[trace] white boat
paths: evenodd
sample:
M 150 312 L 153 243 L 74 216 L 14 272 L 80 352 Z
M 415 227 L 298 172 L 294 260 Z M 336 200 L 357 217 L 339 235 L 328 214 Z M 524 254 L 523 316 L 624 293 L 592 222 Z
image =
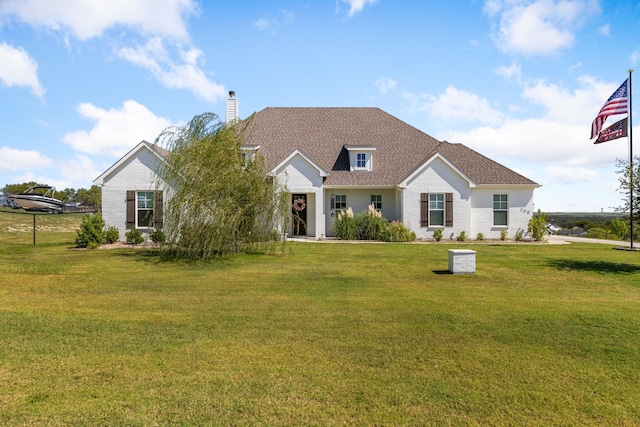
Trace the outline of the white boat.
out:
M 22 193 L 11 195 L 6 195 L 7 199 L 13 202 L 16 206 L 25 210 L 31 210 L 44 211 L 52 213 L 58 213 L 62 212 L 64 204 L 62 201 L 53 197 L 55 193 L 55 187 L 38 185 L 36 186 L 32 186 Z

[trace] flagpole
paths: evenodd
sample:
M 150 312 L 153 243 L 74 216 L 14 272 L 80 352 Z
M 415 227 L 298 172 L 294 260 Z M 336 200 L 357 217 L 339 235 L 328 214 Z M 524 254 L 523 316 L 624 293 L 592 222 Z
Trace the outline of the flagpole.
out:
M 633 205 L 634 199 L 633 172 L 634 174 L 633 163 L 633 148 L 632 125 L 632 75 L 633 69 L 628 69 L 629 75 L 629 102 L 628 119 L 629 151 L 630 179 L 630 186 L 629 184 L 630 194 L 630 249 L 633 250 L 634 248 L 634 240 L 633 217 L 634 207 Z

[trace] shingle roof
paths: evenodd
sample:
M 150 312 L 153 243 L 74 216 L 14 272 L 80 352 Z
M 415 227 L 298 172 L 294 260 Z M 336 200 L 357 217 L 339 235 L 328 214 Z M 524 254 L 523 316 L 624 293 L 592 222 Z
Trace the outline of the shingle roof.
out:
M 246 125 L 246 145 L 260 145 L 259 152 L 265 157 L 267 168 L 271 170 L 297 149 L 306 154 L 328 173 L 325 185 L 344 186 L 394 186 L 399 184 L 427 160 L 438 152 L 477 184 L 538 185 L 532 181 L 463 145 L 439 141 L 378 108 L 265 108 L 242 122 Z M 358 171 L 350 172 L 348 154 L 346 146 L 357 146 L 376 147 L 373 156 L 373 170 L 369 172 Z

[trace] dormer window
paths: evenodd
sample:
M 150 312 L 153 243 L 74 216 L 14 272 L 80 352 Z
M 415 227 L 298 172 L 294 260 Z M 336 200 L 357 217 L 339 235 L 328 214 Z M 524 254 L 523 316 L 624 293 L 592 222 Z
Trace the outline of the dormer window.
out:
M 356 168 L 358 169 L 362 169 L 366 168 L 366 153 L 356 153 Z
M 259 146 L 242 146 L 240 149 L 240 154 L 243 161 L 245 167 L 252 161 L 254 160 L 257 150 L 261 147 Z
M 375 151 L 375 147 L 365 146 L 345 146 L 349 153 L 350 169 L 352 171 L 372 171 L 373 167 L 373 152 Z

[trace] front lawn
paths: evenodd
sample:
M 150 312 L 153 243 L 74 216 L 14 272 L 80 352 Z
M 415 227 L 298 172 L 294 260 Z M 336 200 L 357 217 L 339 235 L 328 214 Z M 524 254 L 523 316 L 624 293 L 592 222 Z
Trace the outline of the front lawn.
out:
M 246 254 L 210 263 L 159 262 L 152 249 L 74 250 L 71 215 L 37 217 L 43 228 L 34 247 L 30 230 L 6 225 L 22 217 L 0 211 L 0 425 L 568 425 L 639 425 L 640 417 L 640 255 L 603 245 L 487 244 L 403 244 L 289 243 L 283 255 Z M 447 275 L 447 248 L 477 249 L 477 274 Z M 23 215 L 28 226 L 32 216 Z

